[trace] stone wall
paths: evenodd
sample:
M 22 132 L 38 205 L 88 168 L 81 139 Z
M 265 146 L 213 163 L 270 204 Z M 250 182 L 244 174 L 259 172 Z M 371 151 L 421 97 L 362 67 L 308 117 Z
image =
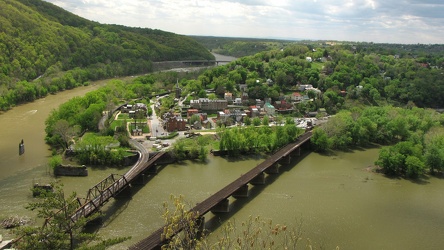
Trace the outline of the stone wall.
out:
M 69 165 L 65 166 L 61 165 L 54 168 L 54 175 L 59 176 L 88 176 L 88 171 L 86 167 L 87 166 L 71 166 Z

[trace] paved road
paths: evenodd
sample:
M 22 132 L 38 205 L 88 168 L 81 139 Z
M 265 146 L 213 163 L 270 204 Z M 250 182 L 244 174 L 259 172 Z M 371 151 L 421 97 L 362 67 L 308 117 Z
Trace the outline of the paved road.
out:
M 150 127 L 151 136 L 157 137 L 158 136 L 165 135 L 166 133 L 166 132 L 163 128 L 162 124 L 159 118 L 156 114 L 154 105 L 151 105 L 152 111 L 153 111 L 149 121 Z M 156 99 L 159 100 L 160 100 L 160 98 Z

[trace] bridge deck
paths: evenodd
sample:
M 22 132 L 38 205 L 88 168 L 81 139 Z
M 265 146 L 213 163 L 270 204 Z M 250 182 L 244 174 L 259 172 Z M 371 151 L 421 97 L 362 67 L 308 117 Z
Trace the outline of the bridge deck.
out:
M 92 199 L 87 201 L 79 208 L 74 213 L 71 217 L 71 220 L 74 222 L 83 217 L 87 217 L 96 211 L 107 202 L 110 198 L 114 197 L 118 194 L 124 189 L 137 177 L 142 173 L 148 169 L 161 157 L 165 154 L 165 152 L 161 152 L 155 155 L 155 156 L 148 160 L 149 154 L 146 148 L 145 148 L 139 143 L 132 141 L 131 144 L 136 147 L 139 151 L 140 156 L 136 163 L 127 173 L 104 189 L 100 191 L 100 194 Z
M 228 185 L 202 202 L 196 205 L 191 211 L 197 212 L 200 216 L 204 215 L 220 202 L 229 197 L 241 187 L 249 183 L 260 174 L 283 158 L 287 156 L 292 152 L 310 139 L 312 135 L 311 131 L 300 136 L 296 142 L 287 145 L 279 150 L 269 158 Z M 130 248 L 133 250 L 150 250 L 160 246 L 162 242 L 161 236 L 164 229 L 163 227 L 154 232 L 149 236 Z M 180 228 L 176 233 L 180 231 Z

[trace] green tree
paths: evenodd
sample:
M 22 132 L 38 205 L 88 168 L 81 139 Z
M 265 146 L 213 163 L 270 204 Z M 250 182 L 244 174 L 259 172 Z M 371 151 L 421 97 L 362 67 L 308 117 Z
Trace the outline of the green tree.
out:
M 315 129 L 313 132 L 313 133 L 312 137 L 310 141 L 316 151 L 324 152 L 330 149 L 331 145 L 331 143 L 328 138 L 327 133 L 322 129 Z
M 69 125 L 68 121 L 64 120 L 65 119 L 60 119 L 54 124 L 53 131 L 54 135 L 58 135 L 60 137 L 61 145 L 63 149 L 67 149 L 71 140 L 76 136 L 77 136 L 80 131 L 78 125 L 77 127 L 73 127 Z
M 83 227 L 85 226 L 87 222 L 85 218 L 73 222 L 70 217 L 80 205 L 76 199 L 76 195 L 74 192 L 66 198 L 61 186 L 55 184 L 55 189 L 53 193 L 45 193 L 46 195 L 36 202 L 30 203 L 27 207 L 28 209 L 37 211 L 37 217 L 45 220 L 43 227 L 35 227 L 27 226 L 19 229 L 16 234 L 22 239 L 17 242 L 17 248 L 22 249 L 71 249 L 94 238 L 94 235 L 82 232 Z
M 261 121 L 260 118 L 256 117 L 254 117 L 252 121 L 253 125 L 256 126 L 260 126 L 261 125 Z
M 246 126 L 250 126 L 252 123 L 252 121 L 250 117 L 249 116 L 245 116 L 247 117 L 244 117 L 244 122 Z
M 55 155 L 50 158 L 48 163 L 51 169 L 57 168 L 56 167 L 61 165 L 62 161 L 62 156 L 60 155 Z
M 166 221 L 162 237 L 168 243 L 161 249 L 194 249 L 198 250 L 207 249 L 241 249 L 250 250 L 257 249 L 297 249 L 300 244 L 302 248 L 310 249 L 313 247 L 308 239 L 303 245 L 302 231 L 302 227 L 291 229 L 284 225 L 277 224 L 273 224 L 272 220 L 264 220 L 259 217 L 250 217 L 239 225 L 236 225 L 235 221 L 229 221 L 222 227 L 222 232 L 214 237 L 207 237 L 210 235 L 206 231 L 202 231 L 202 221 L 196 212 L 191 211 L 190 205 L 185 202 L 183 196 L 178 196 L 170 195 L 170 201 L 163 204 L 162 218 Z M 211 238 L 215 238 L 215 241 L 210 241 Z M 177 232 L 182 229 L 180 233 Z
M 103 241 L 94 246 L 86 247 L 93 240 L 98 240 L 99 238 L 95 233 L 89 233 L 84 231 L 87 221 L 95 219 L 100 214 L 95 214 L 87 218 L 81 218 L 75 221 L 71 220 L 71 216 L 77 209 L 80 205 L 74 192 L 70 195 L 66 197 L 61 185 L 54 184 L 54 192 L 46 192 L 36 201 L 29 204 L 26 209 L 37 211 L 37 218 L 44 221 L 43 227 L 29 226 L 24 226 L 19 228 L 15 233 L 20 240 L 15 243 L 14 247 L 25 250 L 28 249 L 32 250 L 37 249 L 73 249 L 77 248 L 90 249 L 104 249 L 105 246 L 109 246 L 120 243 L 131 237 L 122 237 Z
M 262 125 L 267 126 L 269 125 L 269 117 L 268 116 L 264 116 L 262 121 Z
M 406 175 L 409 177 L 416 178 L 422 174 L 423 174 L 425 165 L 418 157 L 414 156 L 407 156 L 405 160 L 406 170 Z
M 198 123 L 199 128 L 201 123 L 201 119 L 200 115 L 196 114 L 195 114 L 191 116 L 189 120 L 190 125 L 195 125 L 193 124 Z

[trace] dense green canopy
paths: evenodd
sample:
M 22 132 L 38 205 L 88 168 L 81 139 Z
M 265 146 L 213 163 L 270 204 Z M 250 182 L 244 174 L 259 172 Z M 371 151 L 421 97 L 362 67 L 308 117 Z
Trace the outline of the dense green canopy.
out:
M 214 59 L 213 55 L 191 38 L 184 36 L 158 30 L 125 27 L 116 25 L 104 25 L 81 18 L 54 5 L 40 0 L 5 0 L 0 2 L 0 110 L 5 110 L 19 103 L 31 101 L 57 91 L 82 85 L 92 80 L 150 72 L 152 63 L 158 61 L 200 59 Z

